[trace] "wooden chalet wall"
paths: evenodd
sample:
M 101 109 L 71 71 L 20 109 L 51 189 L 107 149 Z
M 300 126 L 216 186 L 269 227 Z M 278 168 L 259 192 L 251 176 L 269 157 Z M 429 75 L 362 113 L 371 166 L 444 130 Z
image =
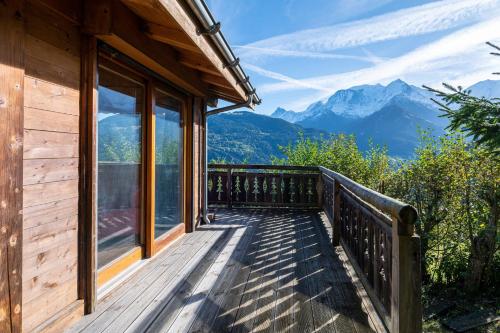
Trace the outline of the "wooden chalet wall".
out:
M 24 162 L 23 187 L 24 193 L 23 208 L 24 212 L 23 229 L 23 331 L 31 332 L 59 314 L 72 309 L 82 314 L 83 302 L 77 302 L 78 270 L 78 208 L 79 124 L 80 102 L 79 90 L 80 82 L 80 36 L 79 27 L 34 1 L 25 3 L 25 46 L 24 111 Z M 63 322 L 54 323 L 64 326 Z
M 85 202 L 90 202 L 88 195 L 79 197 L 79 191 L 87 180 L 82 162 L 88 150 L 79 141 L 87 138 L 86 124 L 85 85 L 89 79 L 81 81 L 82 57 L 86 39 L 82 33 L 84 24 L 82 1 L 26 0 L 0 0 L 0 182 L 0 332 L 19 332 L 21 328 L 25 332 L 59 332 L 83 315 L 84 303 L 82 298 L 93 299 L 85 305 L 91 308 L 95 302 L 95 287 L 89 288 L 94 280 L 85 280 L 88 267 L 95 266 L 95 258 L 82 250 L 93 246 L 82 234 L 82 230 L 91 230 Z M 180 87 L 190 92 L 190 101 L 185 152 L 189 156 L 184 187 L 188 190 L 185 202 L 187 219 L 197 226 L 202 218 L 204 175 L 205 99 L 212 85 L 199 79 L 206 77 L 181 63 L 172 47 L 146 38 L 141 29 L 143 23 L 137 15 L 144 11 L 144 2 L 111 1 L 117 13 L 116 31 L 95 36 L 115 47 L 124 46 L 122 52 L 133 58 L 138 57 L 145 61 L 136 60 Z M 132 43 L 133 48 L 115 36 L 121 36 Z M 133 28 L 130 36 L 127 24 L 117 24 L 126 22 Z M 137 13 L 124 6 L 122 2 L 129 4 Z M 145 55 L 157 55 L 152 60 Z M 88 64 L 83 56 L 83 68 Z M 187 231 L 192 231 L 192 225 L 187 225 Z

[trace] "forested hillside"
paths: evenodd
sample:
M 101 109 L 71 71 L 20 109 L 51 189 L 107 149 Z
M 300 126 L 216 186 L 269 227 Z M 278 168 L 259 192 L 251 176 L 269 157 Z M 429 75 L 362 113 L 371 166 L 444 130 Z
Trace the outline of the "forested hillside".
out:
M 305 129 L 299 125 L 290 123 L 284 120 L 274 118 L 245 111 L 216 115 L 208 118 L 208 155 L 209 161 L 224 161 L 228 163 L 269 163 L 272 156 L 279 157 L 285 157 L 278 147 L 295 143 L 301 132 L 306 138 L 319 139 L 322 135 L 327 136 L 326 132 L 314 129 Z

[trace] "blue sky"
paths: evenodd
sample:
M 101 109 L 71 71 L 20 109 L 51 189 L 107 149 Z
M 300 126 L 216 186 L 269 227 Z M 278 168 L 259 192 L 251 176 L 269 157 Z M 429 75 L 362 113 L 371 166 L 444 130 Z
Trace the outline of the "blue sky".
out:
M 302 111 L 313 102 L 325 99 L 338 90 L 361 84 L 388 83 L 398 77 L 417 86 L 424 84 L 438 87 L 442 81 L 466 87 L 481 80 L 496 78 L 491 73 L 498 70 L 498 59 L 489 55 L 491 48 L 485 45 L 485 41 L 500 42 L 500 0 L 452 0 L 430 1 L 402 0 L 205 0 L 215 16 L 222 24 L 222 30 L 235 52 L 241 59 L 242 64 L 264 102 L 255 111 L 266 114 L 273 112 L 278 106 L 297 111 Z

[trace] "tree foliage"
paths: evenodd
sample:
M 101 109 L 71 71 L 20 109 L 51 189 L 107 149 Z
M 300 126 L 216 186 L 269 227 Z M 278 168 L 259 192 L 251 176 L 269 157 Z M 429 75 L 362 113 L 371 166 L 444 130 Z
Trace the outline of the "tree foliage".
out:
M 435 103 L 439 105 L 444 117 L 449 118 L 450 122 L 448 129 L 455 131 L 461 130 L 472 137 L 475 144 L 484 146 L 496 159 L 500 156 L 500 98 L 494 98 L 490 100 L 484 97 L 480 97 L 472 96 L 470 90 L 465 90 L 460 86 L 456 88 L 448 84 L 442 83 L 446 91 L 439 90 L 424 86 L 428 90 L 436 94 L 441 100 L 432 99 Z M 496 50 L 500 52 L 500 47 L 488 41 L 487 44 Z M 490 54 L 496 56 L 500 56 L 499 52 L 491 52 Z
M 498 281 L 500 257 L 498 253 L 498 211 L 497 204 L 500 193 L 500 168 L 498 163 L 490 158 L 487 149 L 469 144 L 463 135 L 458 134 L 437 138 L 432 137 L 429 133 L 422 132 L 419 147 L 415 152 L 415 158 L 411 160 L 390 161 L 385 149 L 372 145 L 368 152 L 363 153 L 359 150 L 354 137 L 342 134 L 316 140 L 308 139 L 300 136 L 296 144 L 280 147 L 286 159 L 273 159 L 273 164 L 308 165 L 321 165 L 327 167 L 371 188 L 400 199 L 415 206 L 419 214 L 417 230 L 422 239 L 422 250 L 424 281 L 430 285 L 464 284 L 468 290 L 473 290 L 482 285 L 495 285 Z
M 320 165 L 336 171 L 354 180 L 377 189 L 381 189 L 389 173 L 390 167 L 389 159 L 386 148 L 370 144 L 368 151 L 364 154 L 361 152 L 356 142 L 354 135 L 339 134 L 317 140 L 306 138 L 301 133 L 295 144 L 290 144 L 278 147 L 286 157 L 282 159 L 272 158 L 272 164 L 286 164 L 303 166 L 310 165 L 316 166 Z
M 443 100 L 441 101 L 434 99 L 432 100 L 439 105 L 444 117 L 450 118 L 450 123 L 448 127 L 451 131 L 456 131 L 460 130 L 472 136 L 474 142 L 478 145 L 482 145 L 498 158 L 500 154 L 500 99 L 496 98 L 489 100 L 483 97 L 478 97 L 472 96 L 470 90 L 463 90 L 461 86 L 456 88 L 448 84 L 444 83 L 442 84 L 448 91 L 443 91 L 424 86 L 424 87 L 435 94 Z

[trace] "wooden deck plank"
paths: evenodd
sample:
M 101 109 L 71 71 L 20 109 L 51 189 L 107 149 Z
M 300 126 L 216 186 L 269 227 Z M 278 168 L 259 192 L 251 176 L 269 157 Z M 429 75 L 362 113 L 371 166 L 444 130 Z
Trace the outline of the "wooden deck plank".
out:
M 308 274 L 307 260 L 312 260 L 314 259 L 309 257 L 309 251 L 306 247 L 311 246 L 310 242 L 314 240 L 314 230 L 310 223 L 310 219 L 304 218 L 301 216 L 296 216 L 294 222 L 298 231 L 299 248 L 298 255 L 297 269 L 296 271 L 298 282 L 296 286 L 296 295 L 299 302 L 299 309 L 294 318 L 297 328 L 297 332 L 314 332 L 314 311 L 322 310 L 316 306 L 315 302 L 311 301 L 311 296 L 310 285 L 315 283 L 312 275 Z
M 314 216 L 303 216 L 306 221 L 303 226 L 307 226 L 305 233 L 301 238 L 304 244 L 302 245 L 306 264 L 307 273 L 311 283 L 307 284 L 311 301 L 311 306 L 313 314 L 314 332 L 338 332 L 334 325 L 337 318 L 336 314 L 332 309 L 332 303 L 330 297 L 331 291 L 334 287 L 330 270 L 329 269 L 329 264 L 325 258 L 329 254 L 331 249 L 324 247 L 321 241 L 320 229 L 314 223 Z M 347 333 L 350 331 L 344 331 Z
M 296 269 L 296 260 L 293 259 L 299 257 L 298 250 L 299 243 L 298 236 L 300 235 L 292 223 L 284 227 L 287 232 L 288 239 L 285 239 L 282 244 L 282 252 L 278 266 L 278 271 L 277 298 L 275 306 L 274 323 L 274 332 L 286 332 L 293 331 L 295 327 L 294 318 L 294 312 L 296 308 L 295 304 L 296 298 L 295 293 L 295 289 L 298 283 L 296 276 L 294 273 Z
M 157 257 L 152 260 L 147 266 L 109 294 L 104 297 L 100 300 L 95 312 L 87 316 L 70 330 L 70 332 L 90 331 L 95 328 L 98 331 L 105 329 L 122 312 L 126 309 L 128 305 L 137 299 L 150 285 L 145 282 L 157 280 L 176 261 L 186 245 L 191 241 L 191 238 L 196 238 L 200 244 L 211 235 L 208 232 L 184 235 L 181 239 L 173 243 L 168 247 Z
M 275 253 L 277 246 L 279 250 L 279 230 L 268 225 L 271 223 L 270 214 L 260 221 L 258 226 L 258 230 L 255 238 L 260 238 L 258 250 L 254 253 L 255 259 L 249 278 L 245 287 L 239 308 L 233 325 L 232 332 L 248 332 L 252 330 L 254 324 L 254 320 L 260 315 L 260 309 L 258 307 L 258 300 L 262 286 L 266 283 L 266 273 L 268 273 L 267 265 L 272 265 L 276 257 Z
M 147 332 L 168 332 L 170 327 L 184 306 L 188 303 L 196 288 L 220 254 L 222 249 L 233 234 L 235 230 L 225 230 L 222 235 L 207 251 L 202 257 L 201 261 L 190 269 L 186 278 L 183 274 L 179 274 L 180 280 L 175 284 L 173 289 L 167 288 L 162 291 L 154 301 L 157 304 L 151 303 L 152 307 L 146 308 L 143 314 L 148 314 L 143 320 L 140 316 L 125 332 L 133 332 L 142 333 L 147 326 Z
M 245 289 L 250 278 L 255 261 L 255 254 L 258 250 L 262 238 L 256 237 L 258 226 L 255 226 L 253 235 L 251 237 L 249 246 L 241 262 L 239 272 L 233 280 L 229 288 L 229 293 L 227 293 L 220 310 L 214 321 L 212 328 L 206 331 L 219 332 L 229 332 L 231 331 L 237 315 Z M 258 214 L 250 218 L 250 220 L 259 219 L 259 223 L 262 215 Z
M 257 310 L 254 321 L 253 327 L 253 331 L 260 332 L 274 332 L 274 323 L 276 315 L 276 304 L 279 300 L 277 291 L 279 283 L 279 273 L 280 261 L 283 255 L 285 248 L 284 244 L 289 238 L 289 231 L 286 227 L 290 224 L 282 214 L 274 212 L 268 222 L 269 226 L 282 233 L 277 241 L 275 242 L 277 250 L 273 254 L 270 262 L 268 262 L 263 272 L 265 279 L 264 283 L 261 286 L 259 296 L 257 302 Z
M 321 220 L 321 212 L 240 209 L 218 211 L 215 223 L 201 227 L 198 231 L 186 235 L 149 262 L 125 282 L 99 301 L 96 313 L 87 316 L 73 327 L 70 332 L 250 332 L 354 332 L 359 333 L 372 332 L 373 313 L 369 313 L 354 285 L 343 258 L 331 244 L 331 240 Z
M 225 250 L 231 255 L 219 273 L 215 267 L 207 275 L 213 274 L 212 279 L 216 279 L 211 289 L 207 293 L 201 287 L 198 292 L 207 296 L 196 302 L 191 302 L 190 305 L 197 303 L 201 303 L 196 313 L 190 312 L 190 309 L 183 309 L 184 312 L 193 316 L 189 331 L 194 332 L 210 332 L 219 313 L 224 313 L 226 309 L 222 308 L 222 304 L 231 291 L 230 287 L 235 278 L 240 275 L 244 266 L 243 261 L 256 229 L 255 226 L 256 222 L 253 218 L 253 214 L 243 218 L 242 225 L 246 224 L 245 228 L 240 230 L 241 236 L 233 239 Z M 177 331 L 181 331 L 179 325 L 173 325 L 170 330 Z M 183 318 L 182 322 L 189 321 L 189 318 Z M 231 247 L 235 247 L 233 252 L 231 252 Z
M 153 310 L 161 296 L 170 290 L 169 286 L 173 285 L 179 281 L 191 268 L 197 264 L 197 260 L 196 255 L 203 256 L 206 251 L 204 251 L 211 238 L 216 237 L 219 233 L 214 233 L 213 235 L 209 235 L 208 239 L 202 239 L 197 246 L 183 247 L 181 251 L 179 252 L 180 256 L 160 274 L 158 278 L 148 284 L 146 289 L 137 296 L 134 301 L 128 303 L 126 306 L 115 319 L 103 332 L 124 332 L 129 329 L 137 327 L 143 327 L 143 319 L 151 315 L 152 317 L 156 312 L 147 310 Z

